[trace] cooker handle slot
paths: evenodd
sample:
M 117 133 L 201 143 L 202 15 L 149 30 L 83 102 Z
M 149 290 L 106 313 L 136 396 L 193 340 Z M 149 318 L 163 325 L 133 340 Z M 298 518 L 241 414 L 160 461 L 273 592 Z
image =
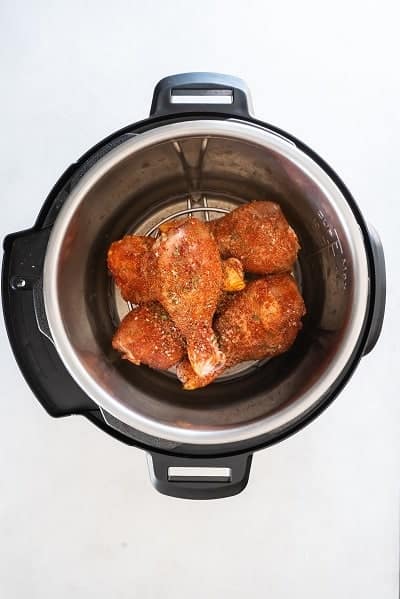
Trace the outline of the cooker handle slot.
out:
M 160 493 L 173 497 L 189 499 L 216 499 L 235 495 L 244 490 L 248 481 L 252 459 L 252 454 L 241 454 L 236 456 L 212 458 L 189 458 L 160 454 L 151 452 L 147 454 L 151 479 L 154 486 Z
M 374 347 L 377 342 L 380 335 L 383 323 L 384 317 L 386 298 L 386 278 L 385 261 L 383 248 L 378 232 L 368 223 L 369 236 L 372 252 L 372 274 L 371 279 L 373 286 L 371 290 L 371 299 L 374 307 L 367 340 L 364 350 L 363 355 L 368 354 Z
M 217 73 L 199 72 L 172 75 L 160 80 L 154 90 L 150 116 L 163 116 L 181 113 L 222 113 L 228 116 L 232 115 L 247 118 L 252 110 L 252 105 L 250 93 L 245 82 L 237 77 Z

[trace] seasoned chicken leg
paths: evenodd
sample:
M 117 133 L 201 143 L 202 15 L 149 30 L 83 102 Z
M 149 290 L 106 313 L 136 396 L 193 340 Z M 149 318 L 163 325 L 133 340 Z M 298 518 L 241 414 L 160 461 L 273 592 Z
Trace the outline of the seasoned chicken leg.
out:
M 151 251 L 156 240 L 151 237 L 128 235 L 120 240 L 113 242 L 109 249 L 107 258 L 108 268 L 121 292 L 123 299 L 138 304 L 155 300 L 157 296 L 157 291 L 154 287 L 154 265 L 154 255 Z M 222 261 L 223 277 L 222 290 L 231 292 L 243 289 L 245 285 L 243 268 L 241 262 L 235 258 L 229 258 Z
M 221 218 L 212 221 L 208 224 L 217 242 L 222 258 L 237 257 L 242 263 L 245 271 L 261 274 L 269 274 L 290 271 L 295 261 L 299 247 L 297 236 L 286 220 L 278 204 L 267 201 L 255 201 L 243 205 Z
M 115 349 L 122 353 L 124 358 L 138 365 L 142 363 L 156 369 L 168 369 L 182 359 L 185 353 L 185 343 L 176 326 L 162 307 L 158 302 L 152 302 L 136 308 L 127 314 L 120 324 L 113 338 L 112 344 Z
M 223 310 L 215 319 L 214 328 L 218 337 L 220 346 L 226 357 L 225 365 L 213 374 L 201 377 L 192 369 L 189 361 L 185 359 L 177 366 L 177 375 L 184 384 L 184 388 L 189 390 L 205 386 L 215 379 L 225 369 L 243 361 L 252 360 L 257 360 L 282 354 L 290 348 L 302 326 L 301 319 L 305 312 L 305 306 L 295 281 L 289 273 L 270 276 L 250 282 L 244 290 L 229 298 Z
M 149 237 L 132 235 L 127 235 L 121 239 L 112 243 L 108 251 L 107 260 L 108 268 L 121 292 L 122 298 L 135 304 L 155 300 L 156 292 L 153 287 L 154 279 L 154 258 L 151 252 L 154 243 L 154 239 Z
M 205 224 L 193 217 L 174 223 L 157 239 L 152 249 L 156 257 L 156 274 L 158 286 L 157 299 L 167 311 L 186 340 L 189 361 L 198 376 L 210 376 L 223 366 L 225 358 L 218 346 L 212 326 L 212 321 L 221 292 L 223 277 L 221 261 L 217 245 Z

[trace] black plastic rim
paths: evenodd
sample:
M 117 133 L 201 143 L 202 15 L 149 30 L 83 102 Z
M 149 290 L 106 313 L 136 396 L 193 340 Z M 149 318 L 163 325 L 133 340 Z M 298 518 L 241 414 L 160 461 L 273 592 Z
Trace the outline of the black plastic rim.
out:
M 154 443 L 137 441 L 122 434 L 106 424 L 97 405 L 83 393 L 72 379 L 61 362 L 54 347 L 37 328 L 32 301 L 32 314 L 26 316 L 35 320 L 30 326 L 36 326 L 36 333 L 46 347 L 46 352 L 55 354 L 53 360 L 63 381 L 69 378 L 71 386 L 75 388 L 77 402 L 70 408 L 62 406 L 64 400 L 59 398 L 60 408 L 54 407 L 43 395 L 43 386 L 37 384 L 38 371 L 32 372 L 32 364 L 25 361 L 24 354 L 25 348 L 20 336 L 12 325 L 12 315 L 13 307 L 9 290 L 9 258 L 7 254 L 15 236 L 10 236 L 4 241 L 5 255 L 3 262 L 2 287 L 3 306 L 8 334 L 17 361 L 28 384 L 37 398 L 51 415 L 56 417 L 79 413 L 87 417 L 90 421 L 122 442 L 156 453 L 189 457 L 222 457 L 257 451 L 281 441 L 300 430 L 320 414 L 337 396 L 351 377 L 363 353 L 373 316 L 373 302 L 369 300 L 363 331 L 349 363 L 327 396 L 323 397 L 317 406 L 293 423 L 275 433 L 243 441 L 222 445 L 207 446 L 191 445 L 182 445 L 166 450 L 160 449 L 155 438 Z M 65 191 L 74 175 L 103 148 L 125 134 L 133 133 L 137 134 L 162 125 L 187 120 L 200 120 L 205 117 L 204 113 L 195 113 L 176 114 L 172 116 L 152 117 L 127 126 L 109 135 L 90 149 L 75 163 L 66 170 L 56 183 L 43 204 L 31 233 L 51 228 L 64 201 L 68 195 Z M 371 243 L 367 226 L 354 199 L 343 182 L 331 167 L 317 154 L 305 144 L 292 135 L 279 128 L 251 117 L 236 118 L 235 119 L 276 133 L 289 140 L 310 157 L 330 176 L 347 200 L 362 231 L 367 255 L 371 286 L 370 298 L 374 297 L 375 276 Z M 232 115 L 207 112 L 207 119 L 232 119 Z M 42 266 L 47 246 L 43 246 Z M 82 399 L 82 408 L 79 410 L 79 403 Z

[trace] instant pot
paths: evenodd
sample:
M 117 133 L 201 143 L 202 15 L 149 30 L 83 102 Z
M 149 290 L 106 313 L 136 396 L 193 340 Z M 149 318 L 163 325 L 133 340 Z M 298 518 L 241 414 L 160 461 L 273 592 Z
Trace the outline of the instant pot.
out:
M 352 196 L 335 172 L 312 149 L 281 129 L 256 119 L 252 114 L 250 96 L 245 84 L 237 78 L 211 73 L 187 73 L 161 79 L 155 89 L 149 118 L 128 126 L 105 138 L 67 169 L 50 192 L 32 229 L 8 235 L 4 242 L 2 297 L 5 320 L 12 349 L 25 379 L 44 408 L 54 417 L 80 414 L 116 439 L 147 451 L 151 479 L 161 494 L 196 499 L 223 497 L 238 493 L 247 485 L 253 452 L 284 439 L 311 421 L 336 397 L 353 373 L 361 357 L 373 348 L 381 331 L 385 302 L 385 270 L 382 246 L 375 230 L 365 221 Z M 184 391 L 175 375 L 122 361 L 111 345 L 113 333 L 130 306 L 123 301 L 106 268 L 106 254 L 110 243 L 128 233 L 156 236 L 159 224 L 189 213 L 204 220 L 220 217 L 242 203 L 257 199 L 277 201 L 300 239 L 301 249 L 294 271 L 307 308 L 302 330 L 290 351 L 271 360 L 244 364 L 203 389 Z

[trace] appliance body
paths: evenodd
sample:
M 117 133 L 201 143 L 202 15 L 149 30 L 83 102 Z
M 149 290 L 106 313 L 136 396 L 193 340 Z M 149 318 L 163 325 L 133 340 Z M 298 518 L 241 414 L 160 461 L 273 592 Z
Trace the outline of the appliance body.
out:
M 2 281 L 3 312 L 12 349 L 27 383 L 48 413 L 56 418 L 78 413 L 121 441 L 147 451 L 152 482 L 159 491 L 172 496 L 201 499 L 224 497 L 240 492 L 247 485 L 253 452 L 284 439 L 311 421 L 337 396 L 356 368 L 359 360 L 374 347 L 382 326 L 385 304 L 385 267 L 382 246 L 375 230 L 366 224 L 352 196 L 335 172 L 313 151 L 291 135 L 251 116 L 249 93 L 242 80 L 212 73 L 190 73 L 164 78 L 155 88 L 150 118 L 128 126 L 104 139 L 68 168 L 50 192 L 32 229 L 8 235 L 4 242 Z M 292 353 L 291 361 L 249 366 L 247 370 L 184 399 L 175 379 L 142 367 L 139 373 L 132 365 L 117 374 L 114 385 L 115 356 L 106 356 L 107 362 L 95 365 L 105 346 L 106 331 L 95 331 L 93 342 L 101 353 L 74 351 L 74 339 L 87 325 L 79 316 L 93 309 L 93 314 L 115 325 L 126 309 L 104 280 L 106 265 L 102 258 L 95 267 L 89 255 L 103 256 L 108 243 L 132 229 L 112 205 L 114 180 L 109 174 L 121 164 L 121 188 L 135 185 L 130 173 L 142 172 L 143 190 L 138 200 L 134 232 L 151 235 L 161 220 L 171 218 L 179 212 L 206 215 L 233 209 L 240 199 L 268 199 L 269 188 L 279 201 L 279 188 L 264 184 L 271 171 L 280 171 L 301 203 L 287 216 L 300 236 L 304 255 L 296 272 L 311 319 Z M 73 236 L 71 225 L 85 222 L 89 246 L 91 225 L 89 195 L 96 185 L 108 192 L 97 191 L 97 209 L 104 216 L 108 229 L 98 224 L 92 240 L 102 239 L 103 245 L 83 248 L 89 256 L 81 275 L 86 304 L 79 307 L 79 284 L 74 297 L 72 273 L 79 273 L 79 266 L 68 247 L 81 243 L 82 235 Z M 157 178 L 163 170 L 172 172 L 175 158 L 161 162 L 169 155 L 166 144 L 177 152 L 175 180 Z M 290 392 L 298 385 L 298 396 L 272 404 L 270 398 Z M 335 201 L 343 203 L 343 218 L 333 226 Z M 143 404 L 131 411 L 128 392 L 130 387 Z M 318 195 L 317 184 L 324 180 L 331 203 Z M 174 200 L 166 202 L 155 194 L 157 188 Z M 304 162 L 303 172 L 294 165 L 297 157 Z M 307 212 L 307 198 L 313 198 L 315 206 Z M 268 376 L 280 381 L 268 389 Z M 269 152 L 264 169 L 263 143 Z M 99 382 L 100 375 L 109 372 L 111 378 Z M 302 371 L 308 385 L 295 376 Z M 310 357 L 309 363 L 301 362 L 302 353 Z M 87 350 L 90 345 L 87 338 L 80 345 Z M 251 177 L 260 184 L 251 188 Z M 282 188 L 283 202 L 288 190 Z M 228 189 L 222 189 L 224 176 Z M 157 206 L 157 218 L 151 207 Z

